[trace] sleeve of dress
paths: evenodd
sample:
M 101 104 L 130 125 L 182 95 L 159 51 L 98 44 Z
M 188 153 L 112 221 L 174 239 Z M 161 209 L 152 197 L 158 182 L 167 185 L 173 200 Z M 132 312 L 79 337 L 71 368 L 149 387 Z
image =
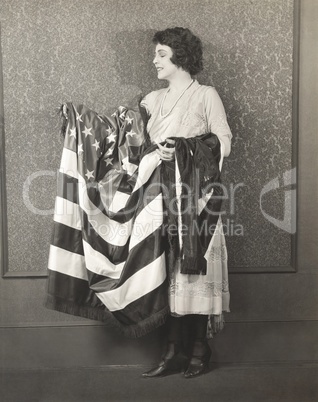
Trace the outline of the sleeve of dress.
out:
M 226 115 L 224 107 L 222 101 L 215 88 L 209 87 L 205 95 L 205 108 L 209 131 L 217 135 L 219 139 L 224 150 L 224 156 L 229 156 L 231 149 L 231 144 L 232 134 L 230 128 L 228 124 Z
M 151 116 L 153 108 L 154 96 L 154 92 L 151 92 L 148 94 L 141 100 L 140 105 L 146 110 L 149 117 Z

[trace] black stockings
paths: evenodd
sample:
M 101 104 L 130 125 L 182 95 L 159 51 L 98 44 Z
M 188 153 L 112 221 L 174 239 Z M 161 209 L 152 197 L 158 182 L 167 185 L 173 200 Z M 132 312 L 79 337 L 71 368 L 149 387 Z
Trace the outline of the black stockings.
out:
M 183 342 L 186 337 L 191 343 L 199 341 L 204 342 L 206 338 L 208 315 L 191 314 L 179 317 L 169 316 L 167 321 L 168 329 L 168 343 L 172 343 L 179 344 Z

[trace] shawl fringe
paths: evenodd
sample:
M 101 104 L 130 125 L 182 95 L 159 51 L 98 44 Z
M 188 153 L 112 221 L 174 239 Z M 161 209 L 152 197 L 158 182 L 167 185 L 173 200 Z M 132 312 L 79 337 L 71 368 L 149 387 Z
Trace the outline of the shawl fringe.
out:
M 224 329 L 225 323 L 224 313 L 219 314 L 221 315 L 210 315 L 208 320 L 207 333 L 207 337 L 208 339 L 212 339 L 213 337 Z
M 195 256 L 189 256 L 181 261 L 181 267 L 180 272 L 183 274 L 191 275 L 206 274 L 206 261 L 203 255 L 197 255 Z M 197 268 L 195 267 L 200 267 L 200 271 L 199 272 Z

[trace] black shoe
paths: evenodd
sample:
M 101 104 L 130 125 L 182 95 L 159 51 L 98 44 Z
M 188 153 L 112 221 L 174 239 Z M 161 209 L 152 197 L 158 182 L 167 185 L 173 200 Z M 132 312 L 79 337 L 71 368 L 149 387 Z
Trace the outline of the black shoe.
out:
M 177 363 L 175 358 L 173 358 L 168 360 L 160 362 L 158 366 L 142 374 L 142 377 L 147 378 L 162 377 L 171 374 L 173 374 L 182 370 L 182 365 Z
M 147 378 L 160 377 L 179 372 L 184 369 L 185 363 L 185 357 L 179 356 L 180 348 L 179 344 L 169 343 L 167 351 L 163 359 L 158 365 L 158 366 L 142 374 L 142 377 Z
M 191 358 L 190 362 L 187 369 L 184 373 L 184 377 L 187 378 L 191 378 L 196 377 L 207 372 L 209 368 L 209 362 L 211 355 L 211 351 L 207 343 L 204 343 L 206 344 L 200 346 L 201 350 L 203 347 L 205 350 L 203 354 L 198 354 L 194 353 Z

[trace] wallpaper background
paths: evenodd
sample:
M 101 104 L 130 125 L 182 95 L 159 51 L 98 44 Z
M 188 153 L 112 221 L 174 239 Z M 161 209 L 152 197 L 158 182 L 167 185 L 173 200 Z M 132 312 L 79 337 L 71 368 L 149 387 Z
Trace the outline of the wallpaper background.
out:
M 94 110 L 105 113 L 127 102 L 137 94 L 144 94 L 165 85 L 158 81 L 152 64 L 153 54 L 152 36 L 155 31 L 174 26 L 188 27 L 202 39 L 204 45 L 205 69 L 198 77 L 200 83 L 215 86 L 222 98 L 233 134 L 232 153 L 224 164 L 223 181 L 228 190 L 237 185 L 232 212 L 230 202 L 224 203 L 227 213 L 224 220 L 231 272 L 235 272 L 235 266 L 245 266 L 247 271 L 253 271 L 256 266 L 289 266 L 291 257 L 291 236 L 267 221 L 260 211 L 260 193 L 265 184 L 291 168 L 292 148 L 292 63 L 293 37 L 293 0 L 161 0 L 131 0 L 127 3 L 115 0 L 71 0 L 67 2 L 59 0 L 1 0 L 0 16 L 3 65 L 6 150 L 6 177 L 8 220 L 9 272 L 44 272 L 46 268 L 52 224 L 57 172 L 63 144 L 59 133 L 60 123 L 56 109 L 65 101 L 83 102 Z M 282 219 L 284 214 L 284 189 L 279 189 L 265 195 L 263 206 L 266 212 L 278 219 Z M 27 205 L 42 210 L 42 214 L 34 214 Z M 245 236 L 235 234 L 241 228 Z M 22 190 L 29 186 L 29 192 Z

